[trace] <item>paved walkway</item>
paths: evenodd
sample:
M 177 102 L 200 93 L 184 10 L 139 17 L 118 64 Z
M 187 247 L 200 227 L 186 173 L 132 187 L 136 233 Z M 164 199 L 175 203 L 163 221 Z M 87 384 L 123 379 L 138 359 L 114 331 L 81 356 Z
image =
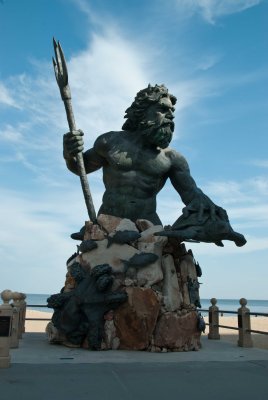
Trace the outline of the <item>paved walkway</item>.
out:
M 167 353 L 156 353 L 121 351 L 113 351 L 93 352 L 80 349 L 69 349 L 62 346 L 48 345 L 44 334 L 27 333 L 20 342 L 20 347 L 11 351 L 12 364 L 10 368 L 0 370 L 0 400 L 30 400 L 34 399 L 43 400 L 85 400 L 146 400 L 186 399 L 209 400 L 268 400 L 268 350 L 240 348 L 227 342 L 202 339 L 203 348 L 199 352 Z

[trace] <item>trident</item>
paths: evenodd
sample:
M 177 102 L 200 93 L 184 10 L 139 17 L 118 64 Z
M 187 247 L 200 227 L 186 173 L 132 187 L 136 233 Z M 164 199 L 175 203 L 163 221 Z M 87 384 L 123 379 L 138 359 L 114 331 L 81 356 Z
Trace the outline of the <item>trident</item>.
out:
M 67 118 L 70 132 L 76 131 L 76 126 L 73 111 L 71 100 L 71 93 L 70 88 L 68 82 L 68 73 L 67 66 L 63 52 L 60 43 L 53 38 L 53 43 L 55 55 L 55 60 L 53 56 L 52 58 L 56 80 L 58 84 L 62 99 L 64 103 Z M 96 223 L 97 219 L 88 182 L 86 174 L 82 152 L 79 152 L 76 156 L 77 166 L 84 197 L 89 217 L 92 222 Z

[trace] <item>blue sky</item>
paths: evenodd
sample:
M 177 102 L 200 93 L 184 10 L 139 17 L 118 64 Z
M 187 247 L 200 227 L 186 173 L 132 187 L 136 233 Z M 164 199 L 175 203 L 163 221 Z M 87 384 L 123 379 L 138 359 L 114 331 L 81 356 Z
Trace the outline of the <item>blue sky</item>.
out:
M 63 286 L 66 260 L 76 249 L 76 243 L 69 238 L 69 234 L 80 228 L 87 217 L 79 180 L 66 169 L 62 154 L 62 136 L 67 130 L 67 123 L 51 63 L 53 35 L 60 40 L 67 60 L 77 126 L 85 131 L 85 147 L 90 147 L 98 135 L 107 131 L 121 129 L 125 109 L 130 105 L 137 91 L 152 83 L 165 84 L 178 99 L 175 116 L 176 127 L 172 147 L 181 152 L 188 160 L 192 174 L 198 185 L 214 202 L 227 210 L 234 229 L 244 234 L 249 242 L 242 248 L 237 248 L 233 243 L 225 242 L 225 248 L 219 248 L 212 244 L 196 244 L 191 247 L 203 270 L 201 297 L 267 299 L 268 265 L 268 138 L 268 94 L 268 53 L 267 49 L 268 1 L 254 0 L 127 0 L 23 0 L 1 0 L 0 5 L 1 56 L 0 75 L 0 152 L 1 238 L 0 242 L 1 266 L 1 287 L 32 293 L 55 293 Z M 158 197 L 158 212 L 164 224 L 173 223 L 181 213 L 182 203 L 171 185 L 167 184 Z M 100 171 L 89 176 L 95 207 L 99 208 L 103 191 Z

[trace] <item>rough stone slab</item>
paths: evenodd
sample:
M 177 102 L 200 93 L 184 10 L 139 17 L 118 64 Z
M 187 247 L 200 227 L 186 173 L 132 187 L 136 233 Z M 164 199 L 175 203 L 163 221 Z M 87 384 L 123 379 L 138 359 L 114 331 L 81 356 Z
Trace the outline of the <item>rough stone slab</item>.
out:
M 144 242 L 151 243 L 158 242 L 163 244 L 163 245 L 167 243 L 167 237 L 163 236 L 154 236 L 154 233 L 159 232 L 164 230 L 163 226 L 159 225 L 154 225 L 141 233 L 141 237 L 137 240 L 140 242 Z
M 196 312 L 190 312 L 183 316 L 178 316 L 174 313 L 170 313 L 163 314 L 158 321 L 154 335 L 154 345 L 163 348 L 181 350 L 181 351 L 198 350 L 200 349 L 200 339 L 201 333 L 197 329 L 197 316 Z
M 157 255 L 158 259 L 153 263 L 145 267 L 138 269 L 137 273 L 137 277 L 138 285 L 147 287 L 151 286 L 156 283 L 160 282 L 163 278 L 163 274 L 161 265 L 162 251 L 163 246 L 162 243 L 156 242 L 146 243 L 148 242 L 138 242 L 138 249 L 142 252 L 153 253 Z
M 58 330 L 53 324 L 51 321 L 47 324 L 46 329 L 46 333 L 48 340 L 49 343 L 54 344 L 58 344 L 63 343 L 66 339 L 65 335 Z
M 180 258 L 180 263 L 179 265 L 180 271 L 182 278 L 187 280 L 187 277 L 192 278 L 190 279 L 196 280 L 197 278 L 196 270 L 192 255 L 186 255 Z
M 116 335 L 120 341 L 119 349 L 139 350 L 143 350 L 148 348 L 152 334 L 154 330 L 160 308 L 159 300 L 153 290 L 148 288 L 130 287 L 125 289 L 128 295 L 128 301 L 115 310 L 114 319 L 116 330 Z
M 185 244 L 180 242 L 177 238 L 168 238 L 168 241 L 164 249 L 164 253 L 168 253 L 173 255 L 174 259 L 179 259 L 185 255 L 186 253 L 186 249 Z
M 123 231 L 127 230 L 130 231 L 134 231 L 139 232 L 139 231 L 136 226 L 134 222 L 130 220 L 125 218 L 124 220 L 123 218 L 117 226 L 115 230 L 118 231 Z
M 196 271 L 192 256 L 190 255 L 184 255 L 180 260 L 179 267 L 181 278 L 182 286 L 182 290 L 183 300 L 184 306 L 188 307 L 190 304 L 190 300 L 187 281 L 188 277 L 194 280 L 198 279 L 197 278 Z
M 114 244 L 107 248 L 108 239 L 103 240 L 98 242 L 98 248 L 92 250 L 79 256 L 81 265 L 86 268 L 91 269 L 98 265 L 103 264 L 108 264 L 112 267 L 114 271 L 119 272 L 123 272 L 124 268 L 124 264 L 122 260 L 129 260 L 133 256 L 141 252 L 133 247 L 126 244 L 122 245 Z
M 108 349 L 117 349 L 119 346 L 120 342 L 116 336 L 116 329 L 113 320 L 106 320 L 104 326 L 104 336 L 105 348 Z
M 177 310 L 181 307 L 182 301 L 183 301 L 178 282 L 176 270 L 173 258 L 170 254 L 167 254 L 162 256 L 162 266 L 164 275 L 163 288 L 162 290 L 163 294 L 164 305 L 167 311 L 173 311 Z
M 136 220 L 136 225 L 138 228 L 140 232 L 142 232 L 154 226 L 155 225 L 151 222 L 145 219 L 140 219 Z
M 121 218 L 109 215 L 101 214 L 97 217 L 97 220 L 100 226 L 109 234 L 115 231 L 115 230 L 121 221 L 123 219 Z
M 101 229 L 99 225 L 95 224 L 94 224 L 90 221 L 86 221 L 85 226 L 85 231 L 84 240 L 102 240 L 105 238 L 105 234 L 104 233 Z

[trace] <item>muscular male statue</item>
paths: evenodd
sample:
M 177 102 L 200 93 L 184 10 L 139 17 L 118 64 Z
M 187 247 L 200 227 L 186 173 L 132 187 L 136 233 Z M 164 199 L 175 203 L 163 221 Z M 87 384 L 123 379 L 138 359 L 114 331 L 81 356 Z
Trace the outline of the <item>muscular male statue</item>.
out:
M 162 224 L 156 212 L 156 195 L 163 187 L 168 177 L 186 206 L 183 210 L 183 214 L 173 226 L 173 230 L 170 234 L 186 239 L 193 239 L 212 242 L 222 246 L 221 239 L 235 240 L 237 245 L 241 245 L 242 235 L 230 238 L 226 236 L 235 233 L 230 226 L 226 211 L 212 202 L 197 186 L 191 175 L 187 162 L 183 156 L 176 151 L 168 147 L 174 130 L 174 106 L 176 102 L 176 97 L 170 94 L 164 85 L 157 86 L 150 86 L 138 92 L 133 103 L 126 111 L 126 120 L 122 127 L 122 131 L 105 133 L 98 137 L 92 148 L 83 153 L 86 172 L 90 173 L 102 168 L 105 191 L 99 213 L 116 216 L 134 221 L 138 219 L 146 219 L 155 224 Z M 64 156 L 68 169 L 78 175 L 77 165 L 75 155 L 83 150 L 83 131 L 76 131 L 64 135 Z M 220 231 L 220 236 L 211 238 L 208 233 L 204 233 L 204 228 L 207 223 L 212 223 L 212 230 Z M 225 235 L 221 234 L 223 229 Z

